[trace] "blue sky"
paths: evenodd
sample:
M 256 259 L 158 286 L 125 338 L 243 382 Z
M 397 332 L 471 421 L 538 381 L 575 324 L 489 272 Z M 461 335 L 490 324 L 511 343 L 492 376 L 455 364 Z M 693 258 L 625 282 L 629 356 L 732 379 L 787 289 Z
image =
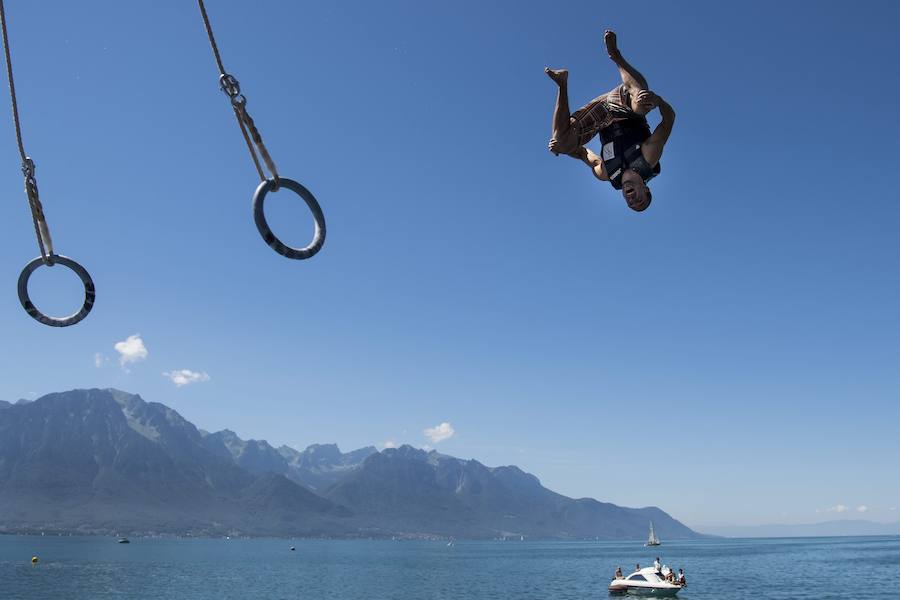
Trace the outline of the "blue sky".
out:
M 899 135 L 896 3 L 658 2 L 608 15 L 599 3 L 386 2 L 207 4 L 227 69 L 237 77 L 280 172 L 312 189 L 325 210 L 329 238 L 312 261 L 288 261 L 264 246 L 253 224 L 249 201 L 257 179 L 223 94 L 196 6 L 189 2 L 28 3 L 6 3 L 26 149 L 38 164 L 38 181 L 57 250 L 87 265 L 98 287 L 96 309 L 82 324 L 63 330 L 47 328 L 26 317 L 14 292 L 19 271 L 37 252 L 22 186 L 11 118 L 0 119 L 0 189 L 7 190 L 0 211 L 0 398 L 14 400 L 77 387 L 117 387 L 172 406 L 200 427 L 293 446 L 336 441 L 343 449 L 406 442 L 492 465 L 519 464 L 556 491 L 634 506 L 658 505 L 692 526 L 814 521 L 850 515 L 895 522 L 900 490 L 892 465 L 900 461 L 898 228 L 900 213 L 895 178 Z M 569 67 L 572 109 L 616 84 L 618 74 L 603 52 L 602 31 L 616 29 L 622 50 L 679 115 L 649 211 L 638 215 L 580 164 L 546 151 L 555 90 L 542 68 Z M 266 199 L 271 225 L 289 243 L 304 244 L 313 229 L 300 201 L 284 192 Z M 33 278 L 33 296 L 49 312 L 66 313 L 79 302 L 77 281 L 58 270 L 40 269 Z M 114 345 L 137 334 L 147 355 L 123 366 Z M 184 369 L 209 379 L 178 387 L 164 374 Z M 449 422 L 454 435 L 435 444 L 423 430 Z M 651 484 L 622 484 L 634 477 L 657 479 Z

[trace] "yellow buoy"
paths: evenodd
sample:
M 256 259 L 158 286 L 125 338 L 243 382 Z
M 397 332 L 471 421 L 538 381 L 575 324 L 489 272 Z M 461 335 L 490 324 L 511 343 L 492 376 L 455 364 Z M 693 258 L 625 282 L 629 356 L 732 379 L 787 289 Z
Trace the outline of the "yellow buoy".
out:
M 39 560 L 37 556 L 33 556 L 31 560 L 32 564 L 37 564 Z

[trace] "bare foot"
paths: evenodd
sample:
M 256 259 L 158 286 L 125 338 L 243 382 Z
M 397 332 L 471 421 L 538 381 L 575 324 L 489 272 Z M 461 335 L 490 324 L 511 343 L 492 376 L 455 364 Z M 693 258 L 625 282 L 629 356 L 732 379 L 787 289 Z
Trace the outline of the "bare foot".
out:
M 545 68 L 545 72 L 557 85 L 562 86 L 566 85 L 567 82 L 568 72 L 566 69 L 560 69 L 554 70 L 549 68 Z
M 621 54 L 617 46 L 617 37 L 615 33 L 611 30 L 606 30 L 604 34 L 604 41 L 606 46 L 607 52 L 610 58 L 615 58 L 621 55 Z

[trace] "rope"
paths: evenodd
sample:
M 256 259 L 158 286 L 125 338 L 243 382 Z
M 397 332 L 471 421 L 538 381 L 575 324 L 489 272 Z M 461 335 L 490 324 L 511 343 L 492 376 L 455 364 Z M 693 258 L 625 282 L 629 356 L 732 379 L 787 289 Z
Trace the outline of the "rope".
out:
M 203 0 L 198 0 L 199 6 L 211 46 L 221 75 L 226 75 L 226 74 L 218 47 L 214 37 L 206 9 Z
M 223 63 L 219 49 L 214 36 L 209 18 L 203 0 L 197 0 L 208 37 L 217 65 L 220 75 L 219 80 L 222 91 L 229 96 L 238 123 L 256 169 L 261 180 L 266 181 L 267 179 L 261 166 L 257 150 L 271 175 L 275 190 L 279 185 L 279 176 L 275 165 L 253 120 L 246 109 L 246 99 L 240 91 L 240 85 L 236 78 L 226 72 Z
M 2 33 L 8 82 L 10 93 L 13 116 L 18 147 L 22 162 L 22 171 L 25 178 L 25 189 L 32 215 L 35 231 L 43 262 L 49 265 L 53 264 L 53 252 L 52 241 L 39 196 L 36 179 L 34 174 L 35 165 L 32 159 L 26 155 L 23 142 L 12 67 L 4 2 L 0 0 L 0 26 Z
M 0 0 L 0 26 L 2 26 L 2 32 L 8 80 L 12 104 L 13 115 L 19 152 L 24 166 L 26 162 L 26 154 L 23 143 L 15 90 L 8 36 L 5 12 L 3 1 Z

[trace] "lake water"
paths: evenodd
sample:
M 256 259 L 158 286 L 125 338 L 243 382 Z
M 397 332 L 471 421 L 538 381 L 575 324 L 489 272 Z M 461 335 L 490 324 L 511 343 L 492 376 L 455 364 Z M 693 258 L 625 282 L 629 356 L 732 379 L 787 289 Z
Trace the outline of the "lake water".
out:
M 638 562 L 647 567 L 658 554 L 666 564 L 685 569 L 689 587 L 677 596 L 683 600 L 802 599 L 900 599 L 900 537 L 710 540 L 666 543 L 657 549 L 644 549 L 639 542 L 457 542 L 451 547 L 440 541 L 365 541 L 248 539 L 133 539 L 131 544 L 117 544 L 115 538 L 0 536 L 0 599 L 61 599 L 72 600 L 108 598 L 209 599 L 242 598 L 366 600 L 469 599 L 608 599 L 606 587 L 617 564 L 627 573 Z M 34 554 L 41 559 L 36 566 L 29 561 Z

